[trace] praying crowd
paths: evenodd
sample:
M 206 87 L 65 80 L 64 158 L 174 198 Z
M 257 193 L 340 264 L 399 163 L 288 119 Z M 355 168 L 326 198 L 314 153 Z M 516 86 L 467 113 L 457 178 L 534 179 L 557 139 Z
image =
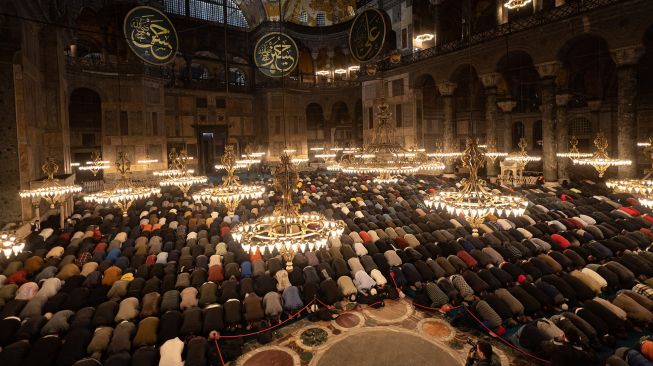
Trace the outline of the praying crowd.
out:
M 236 224 L 271 214 L 280 196 L 270 190 L 259 200 L 243 201 L 232 217 L 221 207 L 186 200 L 175 190 L 136 203 L 124 218 L 119 210 L 76 201 L 75 212 L 60 230 L 57 216 L 44 222 L 26 238 L 25 252 L 0 262 L 0 366 L 170 365 L 205 366 L 236 359 L 242 352 L 243 339 L 224 337 L 260 331 L 256 339 L 263 344 L 272 336 L 266 330 L 305 308 L 316 319 L 328 320 L 337 315 L 333 305 L 353 302 L 378 307 L 386 300 L 410 299 L 418 307 L 447 314 L 454 326 L 467 326 L 501 336 L 525 352 L 556 365 L 652 365 L 653 343 L 647 337 L 653 327 L 653 253 L 649 249 L 653 240 L 653 214 L 629 195 L 614 194 L 603 185 L 582 181 L 557 188 L 529 187 L 515 190 L 530 200 L 525 216 L 500 218 L 490 215 L 475 237 L 465 219 L 427 209 L 422 202 L 425 195 L 456 183 L 432 176 L 408 177 L 395 184 L 377 185 L 365 177 L 302 172 L 296 196 L 302 211 L 323 213 L 326 217 L 344 221 L 347 229 L 340 238 L 330 238 L 327 248 L 295 254 L 292 272 L 277 252 L 245 252 L 229 233 Z M 461 304 L 473 314 L 460 311 Z M 220 355 L 214 343 L 220 341 Z M 625 340 L 637 338 L 624 347 Z

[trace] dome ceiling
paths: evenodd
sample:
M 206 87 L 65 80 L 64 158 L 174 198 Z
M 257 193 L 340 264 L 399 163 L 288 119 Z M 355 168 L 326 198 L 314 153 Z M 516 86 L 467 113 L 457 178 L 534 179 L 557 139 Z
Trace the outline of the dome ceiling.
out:
M 354 17 L 356 6 L 356 0 L 258 0 L 254 1 L 246 0 L 236 0 L 251 25 L 255 26 L 266 20 L 271 21 L 279 21 L 280 7 L 285 21 L 310 26 L 329 26 L 347 21 Z

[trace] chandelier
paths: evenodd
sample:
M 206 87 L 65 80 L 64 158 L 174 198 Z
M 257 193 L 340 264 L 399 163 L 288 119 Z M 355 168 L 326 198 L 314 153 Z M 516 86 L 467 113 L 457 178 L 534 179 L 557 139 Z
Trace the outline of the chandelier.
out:
M 16 256 L 22 252 L 25 247 L 25 243 L 17 238 L 13 232 L 3 231 L 0 234 L 0 241 L 2 244 L 2 252 L 7 260 L 12 256 Z
M 187 154 L 186 150 L 182 150 L 178 155 L 174 149 L 170 154 L 172 169 L 170 169 L 172 175 L 160 181 L 160 187 L 168 187 L 172 186 L 179 187 L 185 198 L 193 185 L 206 183 L 209 179 L 205 176 L 194 176 L 187 168 L 187 161 L 191 159 Z
M 605 185 L 617 192 L 634 194 L 642 205 L 650 208 L 653 207 L 653 179 L 650 178 L 653 174 L 653 147 L 650 142 L 653 142 L 653 138 L 649 138 L 648 145 L 644 150 L 644 154 L 651 159 L 652 167 L 645 171 L 646 175 L 641 179 L 620 179 L 608 180 Z
M 578 144 L 578 140 L 575 136 L 571 136 L 570 140 L 569 141 L 570 147 L 568 152 L 566 153 L 557 153 L 556 156 L 562 158 L 572 158 L 570 159 L 587 158 L 592 156 L 592 154 L 590 153 L 582 153 L 578 150 L 577 146 Z
M 527 5 L 533 1 L 531 0 L 510 0 L 506 2 L 505 1 L 504 6 L 509 9 L 518 9 L 523 7 Z
M 485 147 L 485 156 L 494 164 L 497 158 L 501 158 L 509 156 L 508 155 L 508 153 L 504 152 L 498 152 L 496 148 L 496 143 L 495 139 L 491 138 L 489 138 Z
M 528 145 L 526 139 L 523 137 L 519 139 L 518 146 L 521 150 L 514 153 L 509 154 L 505 159 L 505 161 L 510 161 L 519 163 L 524 167 L 530 162 L 536 162 L 541 160 L 540 156 L 529 156 L 526 150 Z
M 59 165 L 55 163 L 54 158 L 48 157 L 41 168 L 47 177 L 42 186 L 38 188 L 20 191 L 18 195 L 22 198 L 34 198 L 43 199 L 50 204 L 50 208 L 54 208 L 56 203 L 62 201 L 66 195 L 81 192 L 83 187 L 76 185 L 62 185 L 53 177 L 59 171 Z
M 125 152 L 119 152 L 115 165 L 120 177 L 113 189 L 99 192 L 87 195 L 83 198 L 87 202 L 91 202 L 99 204 L 111 204 L 117 206 L 121 211 L 126 218 L 129 209 L 136 200 L 143 199 L 160 193 L 160 188 L 156 187 L 141 187 L 134 185 L 129 176 L 131 173 L 131 163 Z
M 375 182 L 382 183 L 396 182 L 396 175 L 412 175 L 422 171 L 432 171 L 443 170 L 445 165 L 440 162 L 432 160 L 424 151 L 406 149 L 395 141 L 395 135 L 396 129 L 390 121 L 392 115 L 389 111 L 389 106 L 382 97 L 378 107 L 377 117 L 379 122 L 373 130 L 372 142 L 359 152 L 351 154 L 345 154 L 340 161 L 338 168 L 343 172 L 349 174 L 376 174 Z
M 327 242 L 330 237 L 339 237 L 344 232 L 345 226 L 343 221 L 328 220 L 322 213 L 299 213 L 299 205 L 293 204 L 293 189 L 299 181 L 298 174 L 289 156 L 285 154 L 281 156 L 281 161 L 274 174 L 275 188 L 279 190 L 282 195 L 281 200 L 271 216 L 262 217 L 251 223 L 240 223 L 232 230 L 232 235 L 236 242 L 240 243 L 244 250 L 254 253 L 258 250 L 262 253 L 266 251 L 271 254 L 276 250 L 286 260 L 286 269 L 291 272 L 293 268 L 292 261 L 296 253 L 316 250 L 327 247 Z
M 87 161 L 85 166 L 81 166 L 77 169 L 82 170 L 90 170 L 94 177 L 98 174 L 100 170 L 102 170 L 110 168 L 110 161 L 106 161 L 102 160 L 100 151 L 95 150 L 92 154 L 92 161 Z
M 246 199 L 259 198 L 263 195 L 265 188 L 259 185 L 241 185 L 238 177 L 233 174 L 236 168 L 237 160 L 233 149 L 233 145 L 227 145 L 221 161 L 226 171 L 226 176 L 222 178 L 223 182 L 221 186 L 203 189 L 193 195 L 193 199 L 197 201 L 204 201 L 223 204 L 227 210 L 229 216 L 233 216 L 241 200 Z
M 425 199 L 425 203 L 428 207 L 438 210 L 445 211 L 453 215 L 463 215 L 473 229 L 473 236 L 478 236 L 478 228 L 484 221 L 487 216 L 491 214 L 499 216 L 518 216 L 523 215 L 528 204 L 527 200 L 518 196 L 495 194 L 488 189 L 484 180 L 478 178 L 478 171 L 485 164 L 486 158 L 485 153 L 478 147 L 477 139 L 468 139 L 466 148 L 461 157 L 463 166 L 469 168 L 469 177 L 460 181 L 461 187 L 458 191 L 442 191 L 431 195 Z
M 594 140 L 594 144 L 596 148 L 595 152 L 591 157 L 583 158 L 577 158 L 572 160 L 574 165 L 590 165 L 594 167 L 598 174 L 599 178 L 603 177 L 607 169 L 613 166 L 628 166 L 632 164 L 631 160 L 616 159 L 610 158 L 607 152 L 608 140 L 602 132 L 599 132 Z

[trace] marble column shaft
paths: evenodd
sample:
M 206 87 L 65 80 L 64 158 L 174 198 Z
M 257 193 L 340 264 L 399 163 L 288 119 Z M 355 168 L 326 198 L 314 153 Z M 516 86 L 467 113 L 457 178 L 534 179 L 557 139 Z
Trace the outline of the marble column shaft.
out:
M 457 85 L 451 82 L 444 82 L 439 84 L 438 83 L 438 88 L 442 98 L 443 98 L 443 115 L 444 119 L 443 134 L 445 151 L 450 152 L 457 150 L 457 139 L 454 133 L 454 127 L 455 119 L 453 105 L 453 93 Z M 450 159 L 445 162 L 445 174 L 453 174 L 455 167 L 455 160 Z
M 632 66 L 624 66 L 617 69 L 618 83 L 617 121 L 618 135 L 618 155 L 620 159 L 625 159 L 633 161 L 630 166 L 619 166 L 619 178 L 635 178 L 637 174 L 637 124 L 635 103 L 636 89 L 636 68 Z
M 497 116 L 496 93 L 496 88 L 486 88 L 486 109 L 485 113 L 486 125 L 486 144 L 492 139 L 495 143 L 495 148 L 497 144 Z M 486 163 L 487 165 L 487 176 L 495 176 L 498 174 L 497 163 L 497 159 L 488 159 Z
M 517 105 L 516 101 L 510 100 L 502 101 L 497 103 L 498 107 L 502 110 L 504 119 L 503 124 L 503 134 L 502 138 L 503 142 L 503 151 L 509 153 L 511 152 L 512 148 L 512 120 L 511 115 L 512 111 Z
M 545 182 L 558 182 L 558 177 L 556 151 L 557 151 L 555 135 L 555 111 L 556 107 L 555 90 L 555 83 L 553 78 L 545 78 L 542 82 L 541 94 L 542 98 L 541 102 L 542 122 L 543 171 Z M 531 143 L 535 144 L 538 142 L 534 141 Z
M 567 108 L 567 104 L 571 98 L 571 94 L 560 94 L 556 96 L 556 138 L 557 152 L 568 152 L 569 148 L 569 144 Z M 569 158 L 560 158 L 558 161 L 558 178 L 560 181 L 565 180 L 569 180 L 569 174 L 568 169 L 571 162 Z

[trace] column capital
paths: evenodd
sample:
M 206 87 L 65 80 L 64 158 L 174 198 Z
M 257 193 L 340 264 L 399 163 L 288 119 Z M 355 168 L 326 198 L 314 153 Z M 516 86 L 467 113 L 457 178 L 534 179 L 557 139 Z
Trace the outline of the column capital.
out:
M 587 104 L 590 110 L 590 111 L 595 112 L 599 110 L 601 106 L 602 102 L 602 100 L 590 100 L 592 101 L 587 101 Z
M 640 45 L 631 46 L 618 48 L 610 50 L 613 60 L 617 67 L 631 66 L 637 64 L 640 58 L 644 53 L 644 47 Z
M 492 73 L 487 73 L 480 75 L 480 79 L 485 88 L 493 88 L 497 86 L 503 76 L 499 73 L 495 72 L 490 72 Z
M 553 61 L 551 62 L 547 62 L 541 63 L 534 65 L 539 74 L 540 78 L 552 78 L 556 76 L 559 69 L 562 65 L 559 61 Z
M 507 100 L 503 101 L 497 102 L 498 107 L 505 113 L 509 113 L 516 107 L 517 103 L 516 101 L 512 100 Z
M 558 107 L 562 107 L 567 105 L 571 99 L 572 98 L 572 94 L 564 93 L 566 94 L 557 94 L 556 97 L 556 104 Z
M 452 96 L 457 86 L 457 84 L 453 82 L 447 81 L 439 83 L 437 85 L 439 92 L 442 96 Z

